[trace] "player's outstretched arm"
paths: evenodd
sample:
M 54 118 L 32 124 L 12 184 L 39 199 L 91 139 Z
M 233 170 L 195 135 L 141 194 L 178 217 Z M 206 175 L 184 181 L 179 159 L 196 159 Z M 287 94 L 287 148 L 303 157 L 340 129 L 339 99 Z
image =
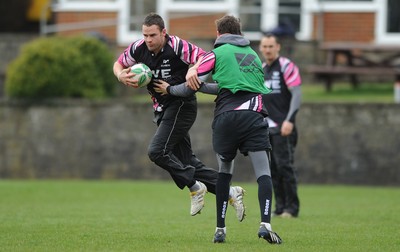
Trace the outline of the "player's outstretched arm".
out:
M 218 92 L 218 85 L 215 83 L 202 83 L 197 91 L 192 90 L 191 88 L 187 87 L 186 83 L 184 83 L 177 85 L 171 86 L 166 82 L 161 80 L 157 80 L 153 82 L 155 86 L 156 86 L 155 91 L 164 95 L 170 94 L 176 96 L 183 97 L 187 97 L 192 95 L 198 91 L 203 93 L 216 95 Z
M 171 86 L 166 82 L 162 80 L 155 80 L 153 83 L 156 88 L 154 88 L 155 91 L 164 95 L 170 94 L 175 96 L 184 97 L 188 97 L 192 95 L 197 92 L 184 85 L 186 84 L 184 83 L 178 85 L 172 86 Z
M 200 87 L 201 81 L 198 76 L 198 68 L 201 63 L 203 56 L 201 56 L 197 62 L 196 63 L 196 64 L 189 68 L 187 73 L 186 76 L 187 83 L 186 81 L 186 86 L 190 87 L 193 90 L 198 90 Z

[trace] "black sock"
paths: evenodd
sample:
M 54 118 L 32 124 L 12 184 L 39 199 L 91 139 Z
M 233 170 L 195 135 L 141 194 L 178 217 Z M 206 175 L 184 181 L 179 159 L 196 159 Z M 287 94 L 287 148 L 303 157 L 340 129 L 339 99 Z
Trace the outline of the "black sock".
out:
M 220 173 L 219 172 L 216 187 L 216 199 L 217 221 L 217 227 L 221 228 L 225 227 L 225 218 L 228 205 L 229 194 L 230 186 L 230 182 L 232 178 L 232 174 Z
M 258 187 L 258 195 L 260 208 L 261 218 L 261 222 L 263 222 L 270 223 L 271 217 L 272 192 L 272 181 L 270 176 L 264 175 L 257 179 Z

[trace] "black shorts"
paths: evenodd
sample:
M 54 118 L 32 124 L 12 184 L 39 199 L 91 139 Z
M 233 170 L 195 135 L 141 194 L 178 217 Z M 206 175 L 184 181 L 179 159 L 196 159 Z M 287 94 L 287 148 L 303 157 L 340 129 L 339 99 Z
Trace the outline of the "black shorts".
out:
M 213 147 L 215 152 L 221 156 L 222 160 L 229 162 L 235 158 L 238 149 L 239 151 L 246 156 L 249 151 L 253 152 L 258 151 L 266 151 L 272 149 L 269 140 L 268 125 L 261 114 L 253 111 L 243 110 L 239 110 L 237 111 L 231 111 L 225 112 L 217 116 L 212 123 L 213 135 Z

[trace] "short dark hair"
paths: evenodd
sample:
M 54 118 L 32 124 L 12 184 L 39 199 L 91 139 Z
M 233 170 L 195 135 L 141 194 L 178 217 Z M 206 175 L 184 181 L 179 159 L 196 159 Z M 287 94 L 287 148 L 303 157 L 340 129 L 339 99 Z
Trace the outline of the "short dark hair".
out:
M 163 18 L 159 15 L 155 13 L 149 13 L 145 18 L 143 22 L 143 25 L 148 26 L 156 25 L 157 26 L 160 28 L 160 32 L 161 31 L 165 28 L 165 24 Z
M 220 34 L 230 33 L 231 34 L 242 35 L 240 19 L 230 15 L 225 15 L 225 16 L 215 21 L 216 27 L 217 25 L 217 30 L 219 33 Z
M 280 44 L 280 40 L 278 36 L 275 34 L 271 32 L 263 32 L 263 37 L 268 38 L 275 38 L 276 43 L 279 44 Z

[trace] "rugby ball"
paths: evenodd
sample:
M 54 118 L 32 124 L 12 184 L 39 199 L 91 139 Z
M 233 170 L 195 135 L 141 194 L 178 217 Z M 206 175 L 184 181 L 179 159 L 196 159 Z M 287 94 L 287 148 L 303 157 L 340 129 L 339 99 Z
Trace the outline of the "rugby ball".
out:
M 146 65 L 142 63 L 140 63 L 133 65 L 131 68 L 131 73 L 132 73 L 136 74 L 131 78 L 138 81 L 138 83 L 137 83 L 139 87 L 143 87 L 149 84 L 152 78 L 152 72 L 150 68 Z

